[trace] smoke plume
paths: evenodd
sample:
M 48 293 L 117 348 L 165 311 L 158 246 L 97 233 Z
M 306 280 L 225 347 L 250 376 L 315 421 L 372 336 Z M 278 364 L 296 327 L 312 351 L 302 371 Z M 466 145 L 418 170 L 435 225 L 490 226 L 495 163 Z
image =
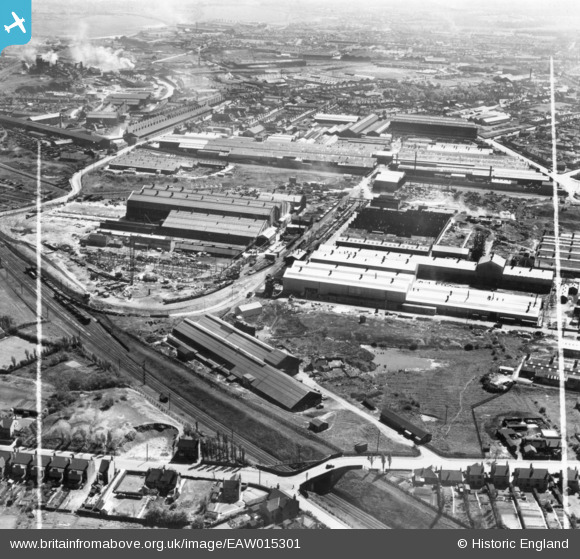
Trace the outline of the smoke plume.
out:
M 132 69 L 135 65 L 129 58 L 122 56 L 122 50 L 114 50 L 110 48 L 101 46 L 95 46 L 88 42 L 73 44 L 70 49 L 70 53 L 71 57 L 74 62 L 82 62 L 84 66 L 91 67 L 96 67 L 105 72 L 117 72 L 123 69 Z

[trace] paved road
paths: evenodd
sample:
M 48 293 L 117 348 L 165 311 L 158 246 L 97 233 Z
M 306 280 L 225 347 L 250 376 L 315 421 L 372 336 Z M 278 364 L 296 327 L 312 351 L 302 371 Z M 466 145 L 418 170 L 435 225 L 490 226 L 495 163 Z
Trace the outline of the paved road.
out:
M 366 421 L 374 425 L 381 434 L 389 439 L 405 446 L 413 447 L 414 443 L 405 437 L 401 435 L 386 425 L 345 399 L 341 397 L 319 384 L 306 373 L 303 372 L 296 375 L 296 378 L 301 381 L 304 385 L 311 387 L 328 398 L 335 401 L 340 404 L 342 408 L 348 410 L 361 417 Z
M 279 475 L 267 472 L 251 467 L 237 468 L 200 464 L 168 464 L 160 460 L 151 460 L 147 461 L 116 457 L 115 462 L 118 469 L 145 472 L 152 467 L 166 466 L 179 472 L 182 476 L 219 481 L 229 479 L 235 474 L 239 474 L 242 482 L 266 488 L 277 488 L 292 496 L 298 497 L 302 510 L 308 510 L 327 525 L 334 528 L 347 528 L 345 524 L 304 497 L 299 492 L 300 486 L 318 477 L 340 468 L 371 470 L 383 470 L 380 460 L 364 456 L 352 456 L 331 459 L 306 471 L 290 475 Z M 387 465 L 387 470 L 410 471 L 425 467 L 465 470 L 476 461 L 472 459 L 436 458 L 422 455 L 418 457 L 392 457 L 391 465 Z M 552 474 L 560 474 L 561 464 L 556 461 L 508 460 L 513 472 L 515 468 L 525 468 L 533 465 L 537 468 L 545 468 Z M 76 457 L 89 459 L 98 457 L 88 454 L 77 454 Z M 569 461 L 568 467 L 579 467 L 579 461 Z M 490 462 L 486 461 L 484 465 L 487 471 L 490 471 Z M 44 450 L 40 454 L 53 454 L 53 451 Z M 4 450 L 13 450 L 9 447 L 0 446 Z M 57 454 L 69 455 L 71 453 L 61 452 Z
M 519 159 L 525 162 L 529 165 L 552 179 L 568 192 L 569 196 L 572 197 L 576 194 L 580 194 L 580 182 L 572 178 L 572 175 L 577 174 L 579 170 L 572 171 L 560 174 L 554 173 L 549 169 L 539 164 L 517 152 L 509 148 L 494 140 L 488 139 L 483 141 L 497 150 Z

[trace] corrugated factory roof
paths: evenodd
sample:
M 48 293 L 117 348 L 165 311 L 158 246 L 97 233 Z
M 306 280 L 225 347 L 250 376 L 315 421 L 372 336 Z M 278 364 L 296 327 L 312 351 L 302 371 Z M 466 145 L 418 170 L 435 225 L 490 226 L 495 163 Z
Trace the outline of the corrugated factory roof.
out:
M 249 206 L 257 208 L 267 208 L 269 209 L 280 208 L 282 202 L 270 200 L 246 196 L 241 196 L 233 194 L 219 194 L 200 192 L 181 187 L 175 188 L 149 185 L 142 188 L 140 192 L 152 196 L 176 198 L 191 200 L 218 202 L 225 205 L 234 205 Z
M 380 119 L 376 114 L 371 114 L 354 124 L 349 128 L 349 131 L 355 134 L 360 134 L 364 131 L 372 126 L 376 122 Z
M 337 245 L 341 246 L 346 246 L 350 244 L 371 249 L 371 248 L 384 249 L 397 252 L 399 250 L 428 254 L 430 250 L 430 245 L 408 242 L 410 243 L 397 242 L 352 236 L 346 235 L 338 237 Z
M 369 271 L 343 266 L 323 264 L 321 263 L 296 261 L 292 267 L 286 270 L 283 279 L 296 279 L 334 285 L 347 286 L 376 291 L 385 294 L 389 292 L 407 293 L 415 277 L 408 274 L 400 274 L 396 272 L 388 272 L 375 270 Z
M 360 117 L 353 115 L 348 115 L 340 114 L 342 115 L 332 114 L 319 113 L 314 116 L 314 120 L 319 121 L 329 122 L 346 123 L 353 123 L 358 121 Z
M 476 125 L 470 122 L 467 122 L 461 119 L 445 117 L 422 115 L 398 115 L 391 118 L 391 124 L 404 123 L 409 123 L 429 125 L 441 125 L 477 129 Z
M 268 224 L 267 220 L 260 220 L 237 217 L 217 216 L 214 214 L 208 214 L 194 213 L 176 210 L 172 210 L 163 223 L 163 228 L 169 228 L 232 234 L 233 235 L 242 235 L 254 238 L 267 228 Z
M 268 207 L 245 204 L 226 203 L 218 201 L 211 201 L 195 199 L 189 199 L 185 196 L 179 197 L 176 192 L 173 197 L 160 191 L 157 197 L 149 191 L 145 191 L 141 193 L 133 192 L 128 199 L 128 204 L 140 204 L 157 205 L 178 210 L 206 213 L 228 214 L 229 213 L 264 216 L 265 219 L 269 219 L 273 211 L 272 209 Z
M 407 303 L 431 306 L 449 310 L 456 309 L 485 313 L 496 313 L 502 315 L 537 320 L 540 315 L 543 299 L 537 296 L 519 295 L 484 290 L 480 290 L 467 287 L 425 280 L 416 280 L 407 295 Z
M 198 322 L 194 322 L 186 319 L 174 329 L 174 335 L 187 345 L 191 343 L 203 347 L 207 351 L 225 361 L 233 367 L 231 371 L 240 380 L 250 374 L 255 379 L 251 384 L 252 389 L 272 400 L 287 409 L 291 410 L 302 404 L 304 400 L 310 398 L 317 399 L 318 395 L 290 376 L 264 361 L 264 357 L 275 363 L 287 358 L 287 354 L 260 342 L 247 335 L 215 317 L 207 315 Z

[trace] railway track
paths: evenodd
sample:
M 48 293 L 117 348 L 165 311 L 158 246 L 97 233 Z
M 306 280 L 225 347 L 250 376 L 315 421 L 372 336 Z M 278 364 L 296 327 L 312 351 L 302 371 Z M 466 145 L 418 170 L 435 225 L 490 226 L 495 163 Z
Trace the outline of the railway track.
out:
M 319 496 L 317 499 L 321 501 L 326 507 L 335 512 L 337 517 L 341 518 L 341 513 L 353 519 L 364 528 L 369 529 L 389 529 L 391 528 L 347 501 L 332 491 L 331 493 Z
M 68 324 L 70 334 L 81 335 L 85 348 L 116 365 L 135 380 L 141 382 L 144 374 L 143 363 L 138 362 L 123 345 L 106 331 L 102 324 L 94 321 L 87 325 L 78 324 L 71 321 L 72 315 L 52 297 L 52 290 L 43 284 L 43 301 L 52 313 Z M 170 407 L 181 412 L 193 422 L 197 421 L 201 430 L 213 434 L 219 432 L 229 434 L 232 430 L 199 408 L 186 397 L 170 388 L 148 370 L 145 373 L 146 386 L 157 394 L 165 394 L 169 397 Z M 330 511 L 335 511 L 353 519 L 366 529 L 387 529 L 387 526 L 337 495 L 332 493 L 319 497 Z M 9 274 L 16 279 L 29 294 L 36 297 L 36 285 L 33 279 L 24 273 L 27 265 L 0 243 L 0 255 Z M 233 433 L 233 442 L 244 447 L 247 458 L 257 464 L 269 466 L 277 465 L 281 471 L 292 471 L 289 466 L 279 464 L 277 459 L 261 448 L 238 434 Z
M 116 366 L 137 381 L 143 381 L 144 370 L 142 362 L 136 361 L 134 356 L 121 343 L 108 333 L 100 323 L 93 321 L 86 325 L 75 322 L 73 315 L 59 304 L 52 296 L 52 292 L 47 286 L 42 285 L 43 305 L 69 326 L 64 328 L 71 335 L 77 334 L 81 336 L 84 345 L 87 349 Z M 177 409 L 210 433 L 215 433 L 219 432 L 229 434 L 231 429 L 196 406 L 190 399 L 168 387 L 165 383 L 154 375 L 152 370 L 146 370 L 146 385 L 159 394 L 164 394 L 168 395 L 172 407 Z M 25 274 L 26 264 L 4 246 L 0 245 L 0 255 L 7 271 L 31 296 L 36 297 L 36 284 L 34 280 Z M 258 464 L 273 466 L 278 463 L 275 457 L 240 435 L 234 433 L 234 442 L 244 447 L 248 458 Z M 281 467 L 289 472 L 291 468 Z

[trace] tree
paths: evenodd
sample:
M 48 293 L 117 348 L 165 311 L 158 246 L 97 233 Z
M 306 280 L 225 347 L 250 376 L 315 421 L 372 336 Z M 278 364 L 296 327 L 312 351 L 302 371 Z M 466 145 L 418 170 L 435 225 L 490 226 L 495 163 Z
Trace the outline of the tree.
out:
M 483 231 L 478 231 L 475 236 L 472 251 L 472 260 L 477 262 L 481 259 L 485 252 L 486 236 Z
M 3 330 L 7 331 L 11 330 L 14 326 L 14 321 L 12 317 L 8 315 L 4 315 L 0 316 L 0 326 Z

